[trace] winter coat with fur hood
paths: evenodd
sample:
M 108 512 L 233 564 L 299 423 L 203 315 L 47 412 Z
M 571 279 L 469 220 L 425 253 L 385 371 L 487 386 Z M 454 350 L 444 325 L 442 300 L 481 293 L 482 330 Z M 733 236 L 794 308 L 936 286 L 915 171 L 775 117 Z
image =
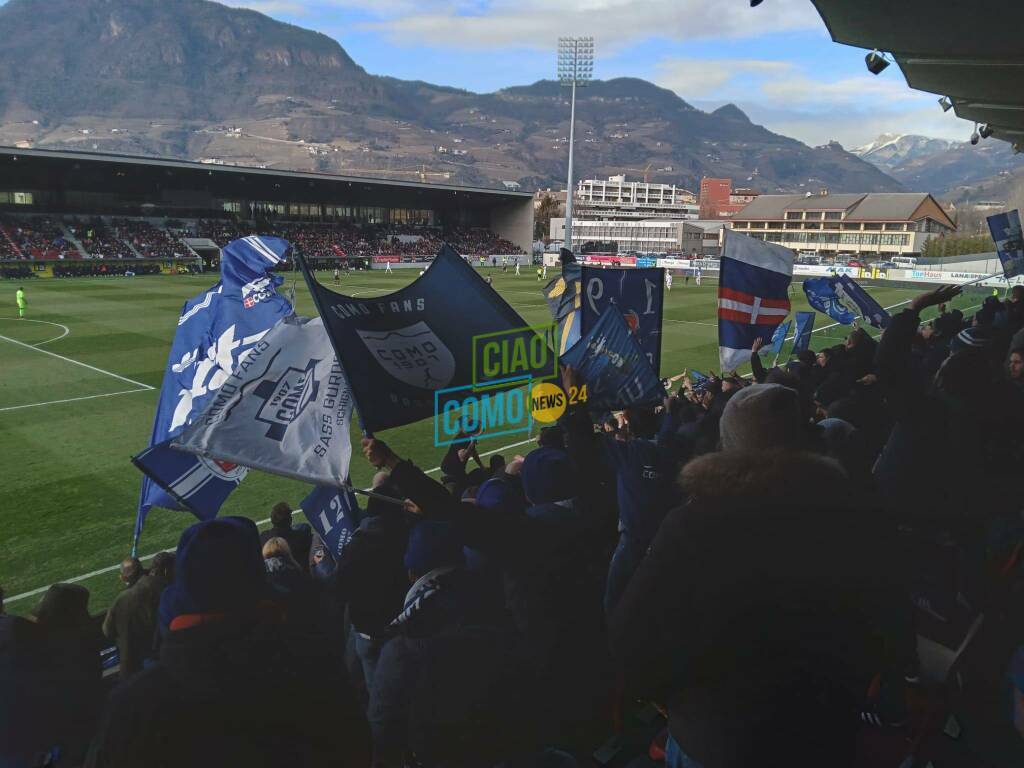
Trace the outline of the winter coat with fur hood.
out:
M 877 663 L 874 652 L 878 628 L 875 607 L 881 591 L 891 586 L 878 564 L 875 529 L 840 467 L 830 460 L 798 451 L 777 450 L 757 453 L 727 452 L 706 455 L 687 464 L 680 477 L 687 501 L 668 514 L 609 622 L 612 651 L 625 668 L 627 687 L 638 695 L 650 696 L 668 706 L 671 734 L 689 756 L 707 768 L 850 764 L 859 707 Z

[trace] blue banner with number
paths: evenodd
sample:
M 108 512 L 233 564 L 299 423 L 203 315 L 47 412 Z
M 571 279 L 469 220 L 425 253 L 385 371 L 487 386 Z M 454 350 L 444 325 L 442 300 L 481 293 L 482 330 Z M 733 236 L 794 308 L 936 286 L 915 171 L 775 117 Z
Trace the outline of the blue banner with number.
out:
M 353 493 L 333 486 L 316 486 L 312 492 L 302 501 L 301 508 L 304 515 L 312 527 L 317 532 L 331 556 L 336 560 L 355 532 L 364 516 Z
M 582 266 L 580 287 L 582 308 L 581 334 L 584 338 L 597 325 L 608 306 L 613 305 L 617 307 L 629 330 L 634 336 L 656 374 L 660 376 L 660 369 L 664 280 L 663 268 L 606 269 L 598 267 Z

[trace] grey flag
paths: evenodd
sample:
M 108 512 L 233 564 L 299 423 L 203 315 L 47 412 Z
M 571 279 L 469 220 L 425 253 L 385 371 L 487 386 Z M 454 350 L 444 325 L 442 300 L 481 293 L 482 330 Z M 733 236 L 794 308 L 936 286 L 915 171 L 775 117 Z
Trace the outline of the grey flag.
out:
M 351 392 L 320 319 L 291 317 L 281 320 L 243 357 L 206 408 L 171 445 L 176 449 L 321 485 L 341 486 L 347 482 L 351 455 L 350 427 L 353 402 Z

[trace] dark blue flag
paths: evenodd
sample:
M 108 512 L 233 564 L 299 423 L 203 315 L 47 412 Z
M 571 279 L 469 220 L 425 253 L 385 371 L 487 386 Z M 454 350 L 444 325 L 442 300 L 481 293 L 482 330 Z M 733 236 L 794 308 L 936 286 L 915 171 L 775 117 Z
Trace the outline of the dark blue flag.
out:
M 790 320 L 789 319 L 777 326 L 772 336 L 769 349 L 769 353 L 778 356 L 781 352 L 783 346 L 792 323 Z
M 312 527 L 319 535 L 329 553 L 335 561 L 351 539 L 364 516 L 353 493 L 333 486 L 318 486 L 302 501 L 301 508 L 303 513 Z
M 846 303 L 856 306 L 861 316 L 871 325 L 876 328 L 883 329 L 889 324 L 891 317 L 887 311 L 882 307 L 858 284 L 846 275 L 840 275 L 835 287 L 836 293 Z
M 581 267 L 579 263 L 573 261 L 562 264 L 562 274 L 545 285 L 542 291 L 556 325 L 556 344 L 558 354 L 562 354 L 576 343 L 580 337 L 581 313 L 581 302 L 580 289 Z
M 275 290 L 284 279 L 268 271 L 287 257 L 291 245 L 281 238 L 252 236 L 232 241 L 221 252 L 221 282 L 186 302 L 179 317 L 161 389 L 149 448 L 132 460 L 144 473 L 135 528 L 136 541 L 141 532 L 147 512 L 153 506 L 188 510 L 204 519 L 215 516 L 226 498 L 244 476 L 245 469 L 229 463 L 211 460 L 174 450 L 168 445 L 207 405 L 241 359 L 280 319 L 293 313 L 291 304 Z
M 635 335 L 640 346 L 646 355 L 656 375 L 660 375 L 662 320 L 664 281 L 663 268 L 645 268 L 607 269 L 583 266 L 581 272 L 582 313 L 581 334 L 585 337 L 598 323 L 607 307 L 612 304 L 618 308 L 630 331 Z
M 615 410 L 637 405 L 659 403 L 665 394 L 662 384 L 641 347 L 616 306 L 608 305 L 592 329 L 571 349 L 560 357 L 561 364 L 571 366 L 579 372 L 588 389 L 586 403 L 590 410 Z
M 1007 280 L 1011 278 L 1024 273 L 1024 240 L 1019 211 L 1014 210 L 987 217 L 991 235 L 1004 270 L 1004 274 Z
M 791 355 L 796 355 L 802 351 L 808 349 L 814 324 L 815 316 L 814 312 L 801 311 L 795 314 L 795 335 L 793 347 L 791 351 Z
M 477 355 L 481 337 L 497 333 L 510 345 L 520 336 L 529 343 L 536 337 L 524 320 L 449 245 L 445 245 L 426 272 L 405 288 L 389 295 L 367 298 L 340 295 L 319 284 L 300 256 L 299 263 L 352 391 L 356 410 L 363 430 L 371 433 L 421 420 L 434 414 L 436 391 L 460 387 L 486 385 L 488 379 L 499 380 L 516 375 L 519 371 L 491 376 L 486 370 L 474 370 L 485 355 Z M 552 356 L 547 375 L 552 376 L 554 360 Z
M 842 299 L 836 292 L 837 277 L 821 277 L 808 279 L 803 282 L 803 289 L 808 302 L 811 307 L 827 315 L 840 324 L 849 325 L 853 323 L 857 315 L 843 303 Z

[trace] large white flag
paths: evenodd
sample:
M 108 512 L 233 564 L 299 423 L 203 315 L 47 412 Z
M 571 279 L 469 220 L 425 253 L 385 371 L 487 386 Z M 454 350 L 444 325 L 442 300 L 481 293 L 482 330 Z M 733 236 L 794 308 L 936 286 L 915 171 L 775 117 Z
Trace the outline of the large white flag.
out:
M 278 322 L 241 360 L 206 408 L 172 444 L 174 448 L 203 456 L 318 484 L 340 486 L 347 483 L 351 453 L 350 428 L 353 398 L 320 319 L 289 317 Z

